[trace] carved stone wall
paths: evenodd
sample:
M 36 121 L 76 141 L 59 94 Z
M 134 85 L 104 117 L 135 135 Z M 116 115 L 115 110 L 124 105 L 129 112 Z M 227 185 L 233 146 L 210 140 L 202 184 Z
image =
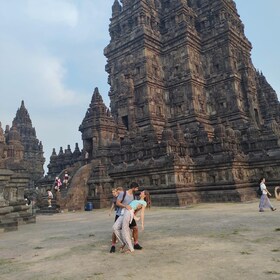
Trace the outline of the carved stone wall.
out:
M 112 16 L 109 28 L 111 39 L 104 51 L 107 61 L 106 69 L 109 83 L 110 111 L 104 104 L 98 89 L 94 91 L 91 103 L 79 129 L 82 133 L 83 145 L 83 152 L 87 157 L 82 164 L 90 164 L 92 169 L 88 184 L 88 199 L 92 201 L 99 207 L 109 206 L 111 187 L 116 186 L 128 186 L 132 180 L 139 182 L 141 187 L 151 191 L 154 205 L 183 205 L 205 201 L 244 201 L 255 197 L 255 188 L 259 177 L 266 176 L 271 188 L 277 184 L 280 167 L 280 108 L 276 93 L 271 87 L 262 73 L 257 71 L 251 61 L 251 44 L 244 34 L 244 28 L 233 0 L 211 0 L 141 0 L 121 1 L 115 0 L 112 9 Z
M 37 220 L 34 214 L 33 215 L 31 206 L 27 206 L 24 197 L 24 193 L 26 186 L 31 178 L 26 174 L 19 174 L 7 169 L 0 169 L 0 232 L 12 231 L 18 229 L 18 225 L 28 223 L 33 223 Z
M 251 186 L 257 183 L 258 177 L 269 175 L 266 170 L 267 163 L 274 166 L 275 161 L 279 162 L 279 102 L 275 93 L 262 74 L 256 71 L 251 60 L 251 45 L 244 33 L 244 27 L 238 15 L 234 1 L 194 1 L 142 1 L 115 1 L 109 31 L 112 39 L 104 51 L 108 61 L 106 68 L 109 75 L 111 105 L 113 118 L 126 119 L 126 138 L 121 139 L 120 150 L 109 155 L 111 162 L 108 173 L 117 184 L 126 184 L 131 180 L 138 180 L 142 186 L 151 190 L 158 204 L 184 204 L 190 202 L 230 200 L 244 200 L 255 195 Z M 141 136 L 140 144 L 136 141 Z M 119 80 L 124 76 L 124 81 Z

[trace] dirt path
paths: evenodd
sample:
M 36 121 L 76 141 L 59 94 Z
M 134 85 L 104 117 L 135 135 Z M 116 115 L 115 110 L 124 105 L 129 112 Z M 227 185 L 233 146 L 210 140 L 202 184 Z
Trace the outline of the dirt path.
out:
M 37 224 L 22 225 L 17 232 L 4 233 L 0 234 L 0 279 L 6 280 L 65 279 L 69 280 L 100 279 L 142 279 L 185 280 L 244 279 L 249 280 L 280 279 L 280 207 L 279 202 L 272 201 L 278 209 L 275 213 L 268 210 L 263 213 L 258 213 L 258 201 L 250 203 L 202 204 L 184 208 L 154 208 L 146 212 L 145 231 L 140 233 L 140 244 L 145 248 L 132 254 L 117 253 L 113 254 L 109 253 L 113 217 L 108 217 L 108 210 L 95 210 L 88 212 L 62 213 L 51 216 L 37 216 Z

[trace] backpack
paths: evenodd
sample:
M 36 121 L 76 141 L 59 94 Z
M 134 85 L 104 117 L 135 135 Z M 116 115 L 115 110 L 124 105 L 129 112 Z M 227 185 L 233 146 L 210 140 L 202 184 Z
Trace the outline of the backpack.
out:
M 260 186 L 259 186 L 256 191 L 258 196 L 261 196 L 263 193 Z
M 125 189 L 122 200 L 121 201 L 122 204 L 124 200 L 126 195 L 126 191 Z

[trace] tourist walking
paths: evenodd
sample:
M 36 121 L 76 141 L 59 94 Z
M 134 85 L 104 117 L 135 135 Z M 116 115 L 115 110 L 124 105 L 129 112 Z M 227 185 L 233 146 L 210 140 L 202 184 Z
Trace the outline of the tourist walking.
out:
M 69 175 L 67 171 L 65 171 L 63 181 L 64 184 L 66 189 L 67 189 L 69 179 Z
M 138 200 L 134 200 L 127 205 L 126 207 L 122 209 L 122 213 L 120 217 L 118 218 L 113 226 L 113 228 L 114 232 L 118 239 L 121 243 L 121 249 L 123 249 L 126 245 L 128 248 L 127 252 L 133 252 L 135 248 L 135 245 L 133 246 L 131 238 L 131 234 L 130 225 L 131 224 L 133 220 L 137 219 L 138 220 L 135 216 L 136 212 L 140 211 L 141 212 L 140 217 L 142 228 L 143 231 L 144 229 L 144 217 L 145 209 L 146 207 L 150 207 L 151 202 L 150 201 L 150 195 L 148 191 L 145 190 L 140 193 L 140 199 Z
M 122 191 L 118 195 L 116 204 L 117 208 L 116 212 L 115 221 L 118 219 L 121 214 L 122 209 L 126 207 L 129 203 L 135 200 L 135 192 L 137 192 L 139 188 L 139 187 L 138 183 L 134 182 L 133 181 L 130 185 L 128 190 Z M 133 219 L 129 226 L 132 230 L 132 234 L 134 241 L 134 249 L 139 250 L 143 249 L 142 248 L 138 242 L 138 228 L 135 220 Z M 115 253 L 115 249 L 117 238 L 114 232 L 113 231 L 112 238 L 112 243 L 110 251 L 110 253 Z
M 59 192 L 60 192 L 60 189 L 62 185 L 62 183 L 59 177 L 56 177 L 55 180 L 55 190 Z
M 260 199 L 259 208 L 259 212 L 264 212 L 264 208 L 269 208 L 273 211 L 277 210 L 275 209 L 271 203 L 268 197 L 268 195 L 271 196 L 271 194 L 268 190 L 265 184 L 265 179 L 263 176 L 260 180 L 260 188 L 262 192 L 261 198 Z
M 53 195 L 50 189 L 47 190 L 48 200 L 48 206 L 49 208 L 53 206 L 52 205 L 51 202 L 52 204 Z

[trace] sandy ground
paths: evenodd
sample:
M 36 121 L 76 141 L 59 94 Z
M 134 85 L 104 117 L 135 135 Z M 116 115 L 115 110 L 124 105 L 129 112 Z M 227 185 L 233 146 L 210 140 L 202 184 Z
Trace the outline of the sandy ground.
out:
M 52 280 L 71 279 L 75 280 L 94 279 L 143 279 L 147 280 L 156 279 L 181 280 L 244 279 L 249 280 L 280 279 L 280 202 L 272 201 L 278 209 L 274 212 L 268 210 L 263 213 L 258 213 L 258 201 L 247 203 L 205 204 L 195 205 L 184 208 L 154 208 L 146 212 L 145 231 L 140 233 L 140 244 L 145 248 L 132 254 L 117 253 L 109 254 L 113 216 L 108 216 L 108 210 L 96 210 L 85 212 L 61 213 L 50 216 L 38 215 L 36 224 L 20 225 L 18 232 L 0 233 L 0 279 L 19 280 L 29 279 Z

